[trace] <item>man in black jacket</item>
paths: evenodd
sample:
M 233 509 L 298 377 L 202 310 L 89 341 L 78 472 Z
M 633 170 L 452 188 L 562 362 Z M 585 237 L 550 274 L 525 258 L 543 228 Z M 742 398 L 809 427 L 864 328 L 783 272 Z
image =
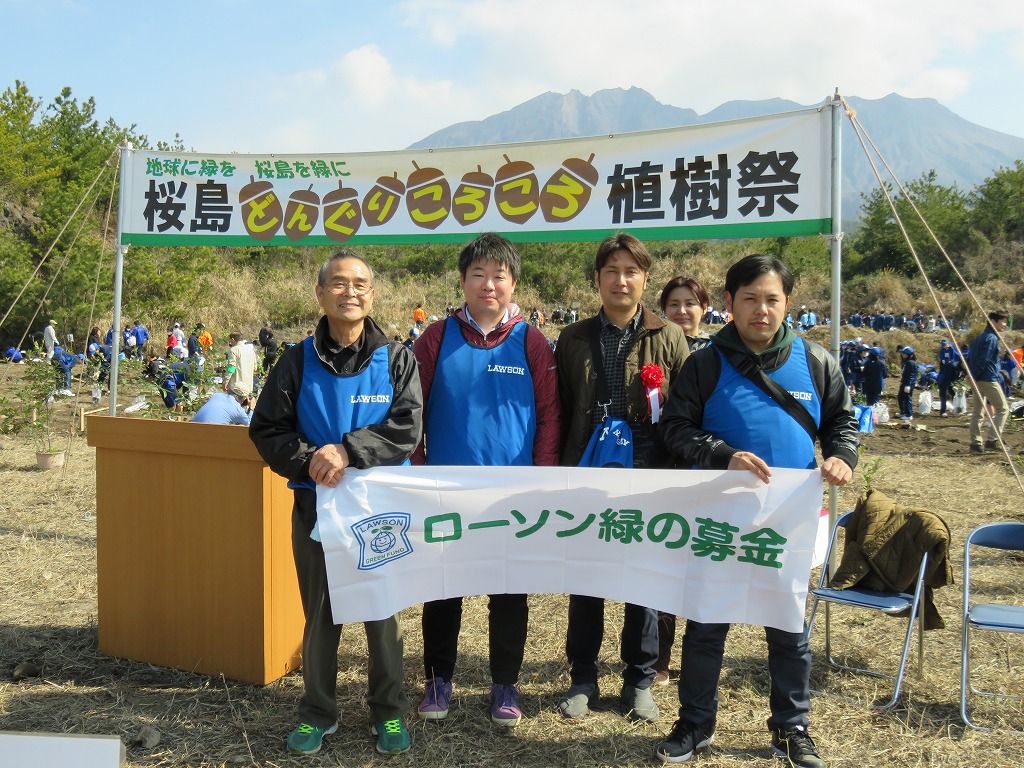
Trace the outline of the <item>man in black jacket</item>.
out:
M 399 343 L 391 342 L 369 316 L 374 296 L 372 271 L 364 259 L 345 249 L 326 261 L 320 271 L 315 294 L 324 314 L 312 336 L 287 350 L 272 371 L 254 410 L 249 435 L 273 471 L 289 479 L 295 495 L 292 522 L 292 543 L 304 612 L 303 669 L 304 694 L 299 706 L 300 725 L 288 736 L 288 751 L 304 755 L 319 751 L 324 736 L 335 733 L 339 719 L 336 698 L 337 660 L 341 626 L 333 623 L 324 555 L 316 524 L 316 485 L 335 488 L 349 466 L 359 468 L 406 463 L 421 438 L 422 395 L 418 372 L 412 352 Z M 365 623 L 369 655 L 369 705 L 379 753 L 394 754 L 408 750 L 411 740 L 400 715 L 407 705 L 402 692 L 403 648 L 400 621 L 396 617 Z
M 824 459 L 819 472 L 829 484 L 840 486 L 849 482 L 858 458 L 858 422 L 837 361 L 823 349 L 794 334 L 784 322 L 794 281 L 791 273 L 779 260 L 755 253 L 734 264 L 726 275 L 725 302 L 734 319 L 712 337 L 712 344 L 689 357 L 671 390 L 661 424 L 661 438 L 682 464 L 703 469 L 747 470 L 768 484 L 774 467 L 815 468 L 814 440 L 820 442 Z M 713 737 L 718 701 L 717 691 L 729 625 L 688 621 L 683 641 L 679 691 L 679 718 L 670 734 L 657 747 L 656 756 L 665 763 L 687 762 L 709 745 Z M 805 635 L 765 626 L 771 684 L 769 728 L 774 752 L 799 768 L 825 767 L 808 733 L 809 687 L 811 656 Z

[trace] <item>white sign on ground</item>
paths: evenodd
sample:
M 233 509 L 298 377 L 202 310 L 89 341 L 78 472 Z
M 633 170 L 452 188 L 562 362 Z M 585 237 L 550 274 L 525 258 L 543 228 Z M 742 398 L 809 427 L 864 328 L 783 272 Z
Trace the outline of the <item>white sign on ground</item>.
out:
M 120 768 L 125 762 L 125 747 L 118 736 L 9 732 L 0 732 L 0 768 L 28 768 L 32 766 L 59 768 L 74 766 L 74 768 Z

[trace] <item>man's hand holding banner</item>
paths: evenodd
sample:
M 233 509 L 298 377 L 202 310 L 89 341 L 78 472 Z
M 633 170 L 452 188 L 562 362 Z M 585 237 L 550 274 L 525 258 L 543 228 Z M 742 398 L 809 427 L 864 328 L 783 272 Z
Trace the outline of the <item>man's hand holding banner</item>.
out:
M 334 489 L 318 486 L 318 521 L 325 552 L 335 623 L 347 623 L 381 619 L 417 603 L 449 597 L 498 593 L 574 593 L 640 604 L 699 621 L 766 625 L 797 633 L 802 630 L 808 580 L 819 519 L 823 483 L 817 470 L 774 469 L 770 485 L 763 484 L 748 473 L 720 471 L 631 470 L 555 467 L 382 467 L 369 470 L 347 470 L 343 481 Z

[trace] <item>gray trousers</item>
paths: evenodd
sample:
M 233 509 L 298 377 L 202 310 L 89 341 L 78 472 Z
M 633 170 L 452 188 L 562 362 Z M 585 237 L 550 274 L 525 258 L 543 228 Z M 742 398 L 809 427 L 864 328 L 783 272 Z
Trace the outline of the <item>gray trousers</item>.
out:
M 305 619 L 302 668 L 304 693 L 299 705 L 300 722 L 326 728 L 339 720 L 339 712 L 336 697 L 339 645 L 342 627 L 333 623 L 322 544 L 309 538 L 315 514 L 315 491 L 296 490 L 292 524 L 292 543 L 300 593 Z M 368 649 L 368 703 L 372 722 L 377 723 L 402 717 L 408 703 L 403 691 L 403 638 L 399 614 L 386 619 L 364 623 Z

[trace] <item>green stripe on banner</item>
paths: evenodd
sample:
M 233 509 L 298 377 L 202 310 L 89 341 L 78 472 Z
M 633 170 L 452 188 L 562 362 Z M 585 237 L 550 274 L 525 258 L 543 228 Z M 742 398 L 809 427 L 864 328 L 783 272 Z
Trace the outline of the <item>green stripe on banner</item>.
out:
M 607 229 L 498 232 L 513 242 L 598 242 L 619 231 L 628 231 L 644 240 L 706 240 L 810 236 L 831 233 L 832 222 L 830 218 L 779 222 L 693 226 L 633 227 L 627 226 Z M 147 246 L 217 246 L 222 247 L 285 246 L 300 247 L 304 246 L 381 245 L 446 244 L 464 244 L 479 233 L 474 231 L 451 233 L 422 233 L 398 235 L 355 235 L 343 245 L 323 235 L 314 235 L 295 241 L 280 235 L 269 241 L 260 241 L 248 236 L 229 235 L 136 233 L 123 233 L 121 240 L 122 245 Z

